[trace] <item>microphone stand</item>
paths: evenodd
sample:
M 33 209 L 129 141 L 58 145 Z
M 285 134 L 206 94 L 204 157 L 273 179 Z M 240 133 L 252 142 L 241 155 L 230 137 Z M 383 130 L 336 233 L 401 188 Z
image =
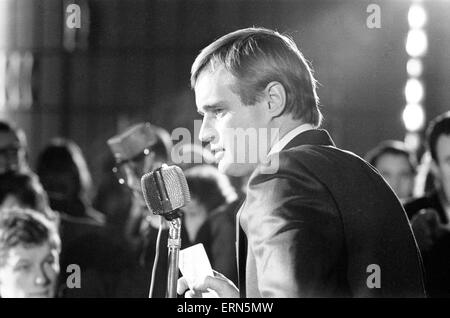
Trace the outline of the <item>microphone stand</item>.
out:
M 169 223 L 168 251 L 168 266 L 167 289 L 167 298 L 177 298 L 177 289 L 178 273 L 179 257 L 179 253 L 181 245 L 181 217 L 176 217 L 168 219 Z

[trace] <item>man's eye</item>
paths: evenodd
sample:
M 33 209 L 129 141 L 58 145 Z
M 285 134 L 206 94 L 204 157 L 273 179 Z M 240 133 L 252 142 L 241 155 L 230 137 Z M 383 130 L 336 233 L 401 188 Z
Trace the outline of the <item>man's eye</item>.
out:
M 16 271 L 26 271 L 30 269 L 30 265 L 28 264 L 19 264 L 21 265 L 17 265 L 14 269 Z
M 225 112 L 223 109 L 215 109 L 213 112 L 215 116 L 219 118 L 223 116 Z

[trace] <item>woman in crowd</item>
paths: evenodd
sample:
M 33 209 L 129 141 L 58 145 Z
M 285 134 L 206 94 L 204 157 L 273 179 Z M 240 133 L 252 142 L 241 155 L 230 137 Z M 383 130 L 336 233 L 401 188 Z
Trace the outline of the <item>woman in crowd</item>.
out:
M 48 195 L 52 209 L 65 214 L 73 218 L 92 223 L 100 224 L 104 224 L 104 215 L 92 208 L 90 197 L 92 182 L 88 167 L 80 148 L 72 141 L 64 139 L 58 138 L 51 141 L 49 145 L 42 151 L 38 158 L 37 169 L 37 173 Z

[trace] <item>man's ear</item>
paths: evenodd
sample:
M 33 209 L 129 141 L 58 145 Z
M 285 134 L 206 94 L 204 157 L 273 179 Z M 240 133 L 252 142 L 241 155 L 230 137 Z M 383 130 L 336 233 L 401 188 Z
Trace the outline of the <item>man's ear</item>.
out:
M 267 108 L 269 113 L 272 118 L 280 116 L 283 112 L 285 108 L 286 104 L 286 93 L 285 89 L 281 83 L 273 81 L 269 83 L 266 87 L 265 91 L 267 100 Z

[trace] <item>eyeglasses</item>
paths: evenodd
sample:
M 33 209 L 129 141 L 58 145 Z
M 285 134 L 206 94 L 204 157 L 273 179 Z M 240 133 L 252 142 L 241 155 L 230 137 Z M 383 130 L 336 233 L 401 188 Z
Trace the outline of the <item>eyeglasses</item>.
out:
M 139 178 L 144 172 L 145 163 L 145 159 L 148 155 L 152 153 L 152 152 L 149 148 L 145 148 L 143 151 L 132 158 L 120 161 L 112 170 L 118 180 L 119 184 L 124 185 L 128 185 L 129 183 L 130 174 L 134 174 L 134 176 Z

